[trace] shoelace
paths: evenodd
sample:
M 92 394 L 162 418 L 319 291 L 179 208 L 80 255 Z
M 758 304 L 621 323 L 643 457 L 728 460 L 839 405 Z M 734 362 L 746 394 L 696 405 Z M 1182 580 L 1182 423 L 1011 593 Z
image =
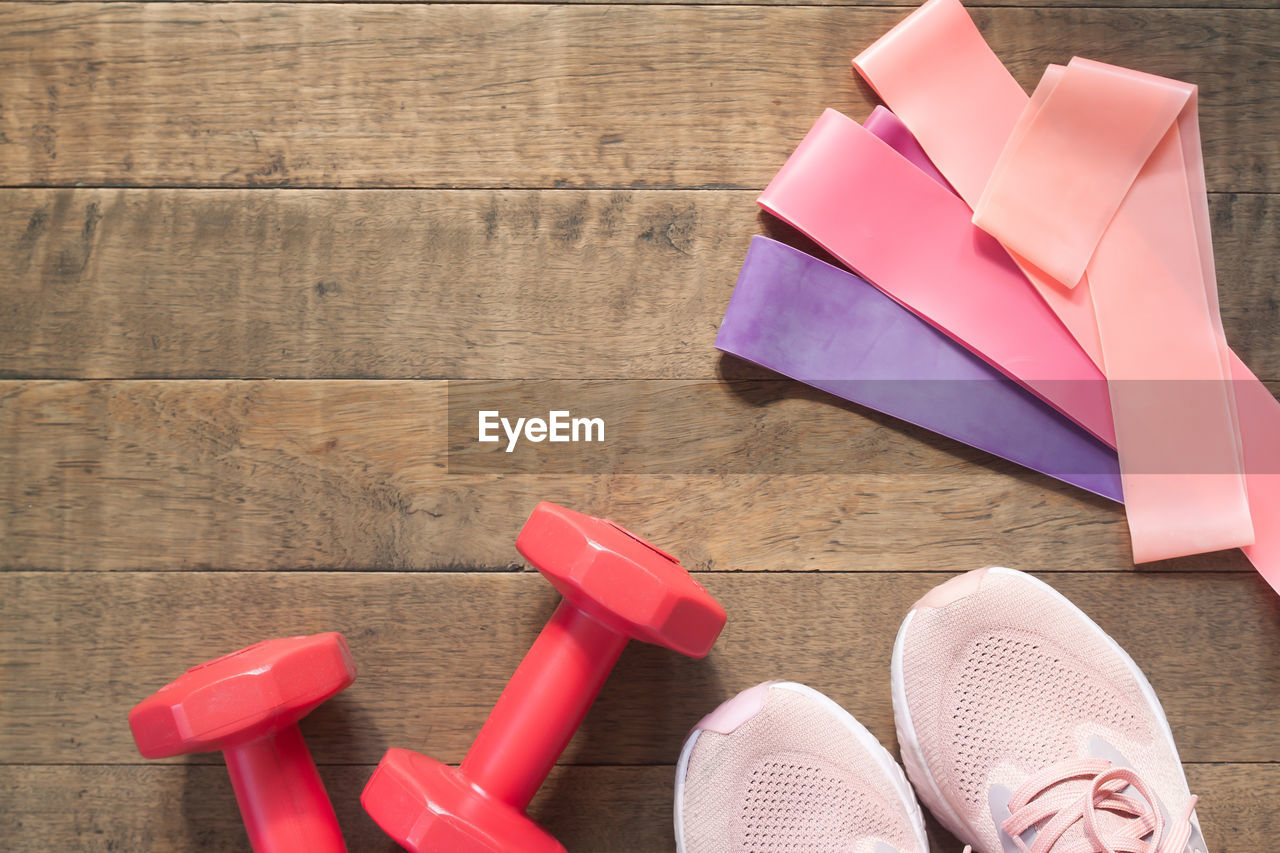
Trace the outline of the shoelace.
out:
M 1178 819 L 1166 822 L 1153 790 L 1134 770 L 1114 766 L 1108 761 L 1097 759 L 1078 759 L 1055 765 L 1032 776 L 1014 792 L 1009 804 L 1011 815 L 1001 826 L 1021 853 L 1183 853 L 1192 832 L 1191 817 L 1197 801 L 1194 795 Z M 1130 819 L 1120 830 L 1111 830 L 1104 838 L 1098 823 L 1099 813 L 1104 811 Z M 1054 848 L 1068 829 L 1082 821 L 1086 838 L 1062 849 Z M 1062 783 L 1080 779 L 1091 780 L 1085 792 L 1063 790 Z M 1022 833 L 1046 820 L 1029 847 L 1020 837 Z M 1134 797 L 1120 792 L 1130 787 L 1140 796 Z M 964 853 L 971 853 L 971 847 L 966 846 Z

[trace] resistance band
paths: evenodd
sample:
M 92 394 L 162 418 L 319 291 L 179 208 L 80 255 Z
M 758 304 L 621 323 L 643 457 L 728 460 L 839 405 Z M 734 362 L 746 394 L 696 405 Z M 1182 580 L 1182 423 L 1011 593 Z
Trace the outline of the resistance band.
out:
M 1280 424 L 1280 403 L 1233 354 L 1232 367 L 1250 484 L 1280 484 L 1280 441 L 1276 440 L 1272 425 Z M 899 117 L 884 107 L 877 106 L 863 125 L 941 185 L 955 192 Z M 1280 518 L 1280 488 L 1250 488 L 1251 509 L 1256 517 Z M 1280 538 L 1259 535 L 1257 544 L 1243 549 L 1256 566 L 1280 565 Z
M 923 148 L 911 133 L 909 129 L 894 113 L 883 106 L 877 105 L 863 123 L 863 127 L 892 148 L 912 164 L 949 191 L 954 192 L 947 180 L 931 161 Z
M 945 335 L 860 278 L 776 241 L 758 236 L 753 239 L 716 340 L 719 349 L 843 398 L 917 425 L 1111 499 L 1121 500 L 1119 464 L 1113 451 Z
M 757 201 L 761 207 L 800 230 L 854 271 L 981 357 L 1112 447 L 1114 436 L 1107 387 L 1101 373 L 1027 281 L 1000 243 L 971 224 L 971 211 L 963 201 L 864 128 L 836 111 L 826 110 Z
M 854 67 L 915 136 L 928 157 L 970 208 L 977 204 L 1007 140 L 1029 101 L 1025 92 L 986 44 L 959 0 L 929 0 L 853 60 Z M 1023 268 L 1025 274 L 1100 370 L 1102 365 L 1101 347 L 1087 287 L 1064 291 L 1032 268 Z
M 1096 362 L 1108 365 L 1127 473 L 1136 441 L 1146 458 L 1125 481 L 1137 560 L 1251 541 L 1246 526 L 1251 513 L 1257 542 L 1244 550 L 1271 583 L 1280 589 L 1280 476 L 1274 463 L 1280 455 L 1280 405 L 1221 341 L 1193 87 L 1084 60 L 1050 70 L 1030 100 L 984 42 L 957 0 L 931 0 L 856 58 L 853 65 L 894 109 L 960 196 L 979 209 L 978 220 L 1004 238 L 1045 300 Z M 1207 517 L 1187 518 L 1185 496 L 1173 493 L 1206 485 L 1214 497 Z M 1179 474 L 1160 474 L 1190 436 L 1199 440 Z M 1158 344 L 1175 365 L 1165 373 L 1163 359 L 1137 359 L 1142 349 Z M 1233 442 L 1238 427 L 1249 509 L 1242 511 L 1239 484 L 1240 455 Z M 1063 158 L 1036 176 L 1027 169 L 1052 151 Z M 1144 419 L 1147 405 L 1175 412 L 1158 425 Z M 1134 318 L 1159 317 L 1138 330 L 1136 343 L 1125 335 Z M 1173 524 L 1155 519 L 1168 511 L 1180 517 Z M 1182 362 L 1190 332 L 1191 367 Z M 1145 382 L 1167 376 L 1191 382 Z
M 1088 273 L 1117 434 L 1135 560 L 1140 562 L 1254 544 L 1254 530 L 1249 510 L 1227 346 L 1219 314 L 1193 86 L 1077 58 L 1067 67 L 1051 66 L 1015 129 L 975 210 L 974 221 L 1018 257 L 1047 274 L 1059 287 L 1072 288 Z

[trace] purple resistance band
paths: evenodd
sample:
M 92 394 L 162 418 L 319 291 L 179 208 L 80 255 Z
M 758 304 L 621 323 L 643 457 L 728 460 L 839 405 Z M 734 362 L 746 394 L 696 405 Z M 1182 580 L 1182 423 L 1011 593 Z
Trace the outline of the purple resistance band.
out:
M 716 341 L 716 348 L 840 397 L 922 427 L 1116 501 L 1123 499 L 1116 453 L 942 333 L 857 276 L 769 238 L 755 236 L 749 250 Z

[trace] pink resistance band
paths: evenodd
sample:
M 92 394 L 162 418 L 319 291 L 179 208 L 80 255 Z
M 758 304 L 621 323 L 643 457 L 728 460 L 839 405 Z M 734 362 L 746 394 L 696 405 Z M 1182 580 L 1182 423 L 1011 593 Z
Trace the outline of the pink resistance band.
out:
M 1109 401 L 1104 377 L 997 242 L 972 224 L 970 210 L 964 202 L 869 131 L 836 111 L 826 110 L 759 198 L 759 206 L 794 226 L 891 297 L 981 357 L 1110 446 L 1116 446 Z
M 855 68 L 907 126 L 933 162 L 971 208 L 976 206 L 1007 140 L 1029 101 L 1025 93 L 984 41 L 959 0 L 929 0 L 852 61 Z M 1023 271 L 1099 369 L 1103 363 L 1099 337 L 1087 285 L 1066 291 L 1032 268 L 1023 267 Z
M 1140 562 L 1254 544 L 1254 529 L 1249 510 L 1227 346 L 1219 314 L 1193 86 L 1077 58 L 1066 68 L 1051 66 L 1012 133 L 974 213 L 974 221 L 1024 262 L 1045 272 L 1059 287 L 1073 288 L 1087 273 L 1111 396 L 1135 560 Z
M 1280 404 L 1225 345 L 1218 316 L 1193 87 L 1079 59 L 1066 69 L 1052 68 L 1030 101 L 983 40 L 958 0 L 930 0 L 853 61 L 856 68 L 899 115 L 962 198 L 979 208 L 979 221 L 1005 239 L 1047 302 L 1112 379 L 1138 378 L 1112 384 L 1122 449 L 1147 451 L 1124 484 L 1138 561 L 1257 541 L 1244 551 L 1273 586 L 1280 590 L 1280 472 Z M 1031 158 L 1074 135 L 1053 167 L 1034 177 L 1026 171 Z M 1194 460 L 1179 474 L 1149 473 L 1160 470 L 1194 437 Z M 1242 507 L 1236 434 L 1237 425 L 1246 472 L 1247 508 Z M 1152 405 L 1178 415 L 1153 424 L 1144 407 Z M 1034 198 L 1041 203 L 1027 221 L 1017 221 Z M 1212 496 L 1213 507 L 1194 499 L 1200 487 Z M 1223 376 L 1235 380 L 1235 407 Z M 1169 376 L 1193 382 L 1143 382 Z M 1066 176 L 1071 183 L 1053 184 L 1054 176 Z M 1197 509 L 1188 513 L 1187 491 Z

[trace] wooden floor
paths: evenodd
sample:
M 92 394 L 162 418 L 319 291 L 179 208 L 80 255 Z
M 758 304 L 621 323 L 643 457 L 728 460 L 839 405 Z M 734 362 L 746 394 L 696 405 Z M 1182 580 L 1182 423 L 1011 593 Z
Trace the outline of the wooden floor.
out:
M 125 720 L 129 707 L 187 666 L 262 637 L 336 629 L 350 637 L 360 680 L 303 724 L 353 851 L 392 849 L 358 805 L 358 791 L 387 746 L 415 747 L 456 762 L 556 599 L 546 583 L 520 565 L 511 541 L 533 503 L 544 498 L 614 518 L 680 555 L 731 614 L 728 629 L 707 661 L 690 661 L 651 647 L 631 647 L 532 809 L 573 851 L 669 851 L 672 766 L 687 727 L 731 693 L 769 677 L 806 681 L 830 694 L 892 745 L 888 665 L 893 632 L 911 601 L 952 573 L 994 562 L 1036 571 L 1087 610 L 1138 659 L 1165 702 L 1214 853 L 1275 853 L 1280 829 L 1280 603 L 1236 552 L 1132 568 L 1122 510 L 1106 502 L 720 357 L 711 345 L 750 235 L 777 229 L 756 212 L 753 198 L 826 105 L 862 119 L 874 101 L 847 61 L 908 10 L 880 3 L 736 4 L 0 2 L 0 576 L 0 847 L 12 851 L 223 851 L 247 846 L 219 756 L 147 763 L 135 753 Z M 1198 83 L 1224 319 L 1233 346 L 1263 379 L 1280 380 L 1280 12 L 1271 0 L 1000 0 L 972 11 L 989 42 L 1027 87 L 1046 64 L 1079 53 Z M 449 379 L 683 379 L 705 403 L 661 410 L 684 427 L 704 464 L 649 473 L 449 473 L 445 451 Z M 810 457 L 854 462 L 816 474 L 793 467 Z M 934 827 L 935 852 L 960 848 Z

